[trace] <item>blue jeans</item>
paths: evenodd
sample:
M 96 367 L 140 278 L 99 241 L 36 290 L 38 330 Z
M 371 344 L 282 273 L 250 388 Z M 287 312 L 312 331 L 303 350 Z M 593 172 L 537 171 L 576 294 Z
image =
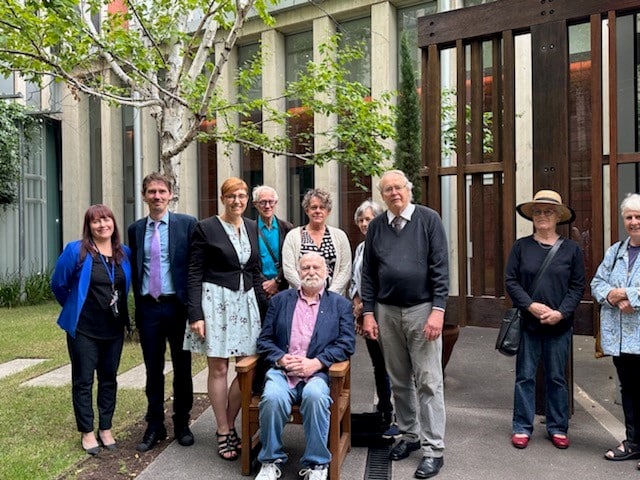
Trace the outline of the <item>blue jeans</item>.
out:
M 264 389 L 259 406 L 260 436 L 262 447 L 258 455 L 258 460 L 262 463 L 286 462 L 287 456 L 283 449 L 282 434 L 284 427 L 289 420 L 293 404 L 300 404 L 300 410 L 303 420 L 303 425 L 306 441 L 306 448 L 300 463 L 306 467 L 313 467 L 317 465 L 325 465 L 331 462 L 331 454 L 328 448 L 328 438 L 330 418 L 330 409 L 331 402 L 329 386 L 324 379 L 316 377 L 311 378 L 308 382 L 300 382 L 293 388 L 289 387 L 286 377 L 282 370 L 271 369 L 267 372 Z
M 535 411 L 536 374 L 538 365 L 541 358 L 543 363 L 546 392 L 545 404 L 546 420 L 546 426 L 549 436 L 556 434 L 566 434 L 568 430 L 569 414 L 569 398 L 568 387 L 565 375 L 565 369 L 569 356 L 572 334 L 572 328 L 559 336 L 553 336 L 533 333 L 523 330 L 516 363 L 516 376 L 514 394 L 514 408 L 512 424 L 512 433 L 523 433 L 528 435 L 532 434 Z

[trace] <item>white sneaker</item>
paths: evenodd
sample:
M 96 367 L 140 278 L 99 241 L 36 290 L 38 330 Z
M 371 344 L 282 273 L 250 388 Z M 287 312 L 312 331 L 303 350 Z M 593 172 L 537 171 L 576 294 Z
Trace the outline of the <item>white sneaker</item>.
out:
M 254 480 L 277 480 L 281 475 L 281 471 L 276 463 L 263 463 L 260 471 Z
M 326 465 L 318 466 L 313 468 L 309 468 L 303 469 L 299 471 L 299 475 L 305 480 L 327 480 L 328 474 L 328 469 Z

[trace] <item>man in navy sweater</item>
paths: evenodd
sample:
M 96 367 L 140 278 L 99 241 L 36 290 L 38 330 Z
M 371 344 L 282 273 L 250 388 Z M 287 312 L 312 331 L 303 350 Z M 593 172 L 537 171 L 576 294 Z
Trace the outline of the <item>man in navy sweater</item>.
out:
M 412 185 L 401 170 L 391 170 L 382 175 L 379 186 L 382 197 L 388 208 L 386 214 L 380 215 L 370 222 L 365 242 L 361 292 L 364 316 L 363 329 L 368 338 L 380 340 L 392 387 L 398 424 L 403 436 L 390 452 L 391 460 L 401 460 L 422 446 L 423 457 L 415 473 L 416 478 L 429 478 L 437 475 L 443 464 L 445 420 L 442 361 L 442 332 L 449 284 L 447 240 L 440 216 L 433 210 L 421 205 L 412 204 Z

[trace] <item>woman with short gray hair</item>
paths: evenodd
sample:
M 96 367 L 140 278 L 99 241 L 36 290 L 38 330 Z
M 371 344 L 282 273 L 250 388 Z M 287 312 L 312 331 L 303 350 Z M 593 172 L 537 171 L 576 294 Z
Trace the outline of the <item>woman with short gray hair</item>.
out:
M 331 291 L 344 295 L 347 290 L 351 276 L 351 249 L 346 233 L 341 229 L 334 227 L 330 227 L 325 223 L 332 209 L 332 201 L 330 195 L 325 189 L 316 188 L 306 192 L 302 201 L 302 205 L 309 220 L 306 225 L 292 229 L 287 235 L 284 241 L 282 251 L 282 263 L 284 276 L 291 287 L 298 288 L 300 284 L 300 278 L 296 266 L 301 255 L 310 252 L 320 253 L 325 259 L 327 266 L 327 288 Z
M 379 342 L 365 336 L 362 327 L 362 309 L 363 305 L 360 297 L 361 277 L 365 242 L 363 241 L 355 249 L 351 283 L 349 291 L 349 296 L 353 303 L 353 311 L 356 324 L 355 329 L 357 334 L 364 337 L 368 352 L 372 362 L 376 391 L 379 400 L 376 408 L 383 416 L 383 422 L 387 427 L 392 422 L 393 414 L 393 406 L 391 402 L 391 389 L 383 355 Z M 383 212 L 382 208 L 376 203 L 370 200 L 365 200 L 356 210 L 354 214 L 354 221 L 364 236 L 367 232 L 369 223 L 377 216 Z

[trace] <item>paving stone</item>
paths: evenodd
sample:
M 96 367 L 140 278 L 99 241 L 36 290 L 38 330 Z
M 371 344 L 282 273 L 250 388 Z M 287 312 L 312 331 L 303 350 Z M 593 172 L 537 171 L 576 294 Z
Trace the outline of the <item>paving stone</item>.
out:
M 40 363 L 46 361 L 46 359 L 15 359 L 10 361 L 0 364 L 0 379 L 17 373 Z
M 144 389 L 146 381 L 146 370 L 144 364 L 141 364 L 119 375 L 117 379 L 118 384 L 118 388 L 140 389 Z M 165 375 L 172 371 L 172 363 L 168 361 L 165 362 L 164 373 Z
M 71 365 L 68 364 L 22 383 L 21 386 L 30 387 L 56 387 L 70 384 L 71 380 Z

